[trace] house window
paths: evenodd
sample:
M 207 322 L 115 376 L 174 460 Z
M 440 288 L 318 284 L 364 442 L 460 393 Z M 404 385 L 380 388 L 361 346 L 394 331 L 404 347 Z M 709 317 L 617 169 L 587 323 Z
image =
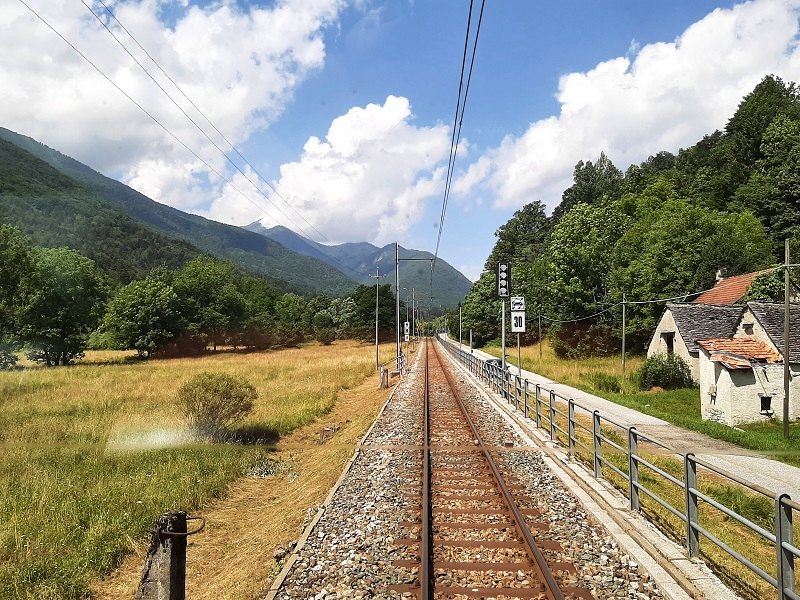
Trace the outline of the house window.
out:
M 675 332 L 663 332 L 661 335 L 662 340 L 668 354 L 672 354 L 674 351 L 674 340 Z
M 743 328 L 745 335 L 752 336 L 754 333 L 754 327 L 753 323 L 743 323 Z

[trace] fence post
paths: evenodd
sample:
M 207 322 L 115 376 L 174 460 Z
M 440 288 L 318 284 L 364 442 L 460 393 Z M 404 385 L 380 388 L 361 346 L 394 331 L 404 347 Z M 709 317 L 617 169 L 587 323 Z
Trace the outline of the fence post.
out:
M 134 598 L 138 600 L 185 600 L 185 593 L 187 513 L 183 512 L 166 513 L 156 520 L 146 560 Z
M 516 406 L 516 410 L 519 411 L 520 409 L 520 402 L 522 394 L 522 379 L 517 375 L 515 378 L 515 388 Z
M 535 413 L 536 427 L 541 429 L 541 389 L 540 384 L 537 383 L 535 386 Z
M 789 494 L 784 493 L 777 495 L 775 501 L 775 526 L 777 561 L 778 600 L 785 600 L 790 597 L 786 592 L 795 590 L 795 580 L 794 553 L 783 548 L 783 543 L 793 544 L 793 511 L 791 507 L 783 504 L 783 499 L 790 499 Z
M 555 423 L 555 394 L 554 390 L 550 390 L 549 399 L 549 421 L 550 437 L 551 441 L 555 440 L 556 436 Z
M 630 504 L 631 510 L 639 511 L 640 507 L 638 481 L 639 483 L 638 470 L 638 434 L 635 427 L 631 426 L 628 430 L 628 458 L 629 486 Z
M 690 557 L 695 557 L 699 556 L 699 533 L 695 527 L 698 522 L 698 499 L 695 491 L 697 487 L 697 465 L 693 453 L 687 453 L 684 458 L 685 468 L 685 483 L 686 513 L 687 539 L 687 549 Z
M 601 429 L 600 412 L 596 409 L 593 413 L 593 432 L 594 464 L 594 475 L 597 479 L 602 477 L 602 461 L 601 438 Z
M 529 382 L 526 378 L 524 381 L 524 415 L 525 419 L 529 419 Z
M 570 459 L 574 460 L 575 458 L 576 439 L 575 426 L 575 412 L 574 399 L 569 397 L 568 402 L 568 451 Z

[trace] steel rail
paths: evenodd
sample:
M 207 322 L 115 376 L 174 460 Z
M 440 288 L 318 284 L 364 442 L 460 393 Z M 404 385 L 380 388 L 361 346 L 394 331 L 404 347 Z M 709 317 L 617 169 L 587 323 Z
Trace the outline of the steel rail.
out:
M 485 445 L 473 421 L 469 415 L 464 405 L 450 374 L 439 357 L 437 348 L 434 343 L 434 354 L 442 367 L 442 371 L 453 395 L 474 437 L 488 464 L 505 503 L 514 517 L 515 526 L 523 539 L 526 552 L 532 560 L 534 570 L 545 587 L 545 593 L 550 600 L 565 600 L 556 580 L 543 554 L 525 523 L 525 519 L 507 487 L 498 467 Z M 426 366 L 428 361 L 426 355 Z
M 429 365 L 428 358 L 429 340 L 426 339 L 425 354 L 424 389 L 424 408 L 423 471 L 422 494 L 422 523 L 420 556 L 421 561 L 419 574 L 422 600 L 430 600 L 433 596 L 432 528 L 431 489 L 432 485 L 430 453 L 430 437 L 429 382 Z

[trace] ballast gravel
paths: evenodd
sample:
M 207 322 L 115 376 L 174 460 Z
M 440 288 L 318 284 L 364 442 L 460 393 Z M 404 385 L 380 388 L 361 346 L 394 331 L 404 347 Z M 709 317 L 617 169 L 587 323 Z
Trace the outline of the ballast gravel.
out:
M 391 586 L 416 583 L 417 569 L 392 565 L 397 560 L 417 561 L 418 546 L 402 538 L 419 536 L 419 530 L 402 524 L 418 519 L 421 454 L 417 448 L 422 442 L 421 418 L 424 352 L 417 352 L 409 376 L 404 378 L 364 444 L 348 474 L 334 495 L 331 503 L 315 527 L 277 594 L 278 599 L 329 600 L 347 598 L 413 598 L 414 594 L 392 591 Z M 486 444 L 495 446 L 494 455 L 500 458 L 506 473 L 525 486 L 524 493 L 530 500 L 526 508 L 537 508 L 539 513 L 533 520 L 547 526 L 534 528 L 535 538 L 559 542 L 561 550 L 543 550 L 549 562 L 572 562 L 577 573 L 563 575 L 568 584 L 588 589 L 598 599 L 621 599 L 642 600 L 663 598 L 649 577 L 583 509 L 581 505 L 548 468 L 535 447 L 522 449 L 524 442 L 506 421 L 462 375 L 456 375 L 460 392 Z M 510 533 L 503 530 L 442 530 L 443 538 L 507 539 Z M 486 584 L 509 583 L 523 574 L 487 572 L 484 577 Z M 458 572 L 439 576 L 449 583 L 463 580 Z M 486 559 L 501 560 L 500 552 L 488 551 Z

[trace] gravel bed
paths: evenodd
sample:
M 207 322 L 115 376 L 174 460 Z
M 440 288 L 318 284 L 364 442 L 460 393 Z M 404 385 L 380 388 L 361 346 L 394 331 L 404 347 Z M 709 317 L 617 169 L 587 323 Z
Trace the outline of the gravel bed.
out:
M 420 451 L 414 447 L 422 445 L 421 408 L 423 352 L 418 352 L 410 376 L 403 379 L 329 506 L 318 523 L 277 595 L 279 599 L 390 598 L 413 598 L 414 594 L 391 591 L 389 586 L 416 583 L 417 569 L 393 566 L 393 560 L 417 560 L 418 545 L 397 543 L 398 539 L 419 537 L 419 527 L 405 527 L 402 522 L 419 520 L 419 487 Z M 645 573 L 586 512 L 546 465 L 537 449 L 521 450 L 525 443 L 506 421 L 457 371 L 453 371 L 461 394 L 487 446 L 494 446 L 493 454 L 499 458 L 508 483 L 524 486 L 514 492 L 523 498 L 522 507 L 538 509 L 540 515 L 527 517 L 536 538 L 558 542 L 562 550 L 542 550 L 550 561 L 575 564 L 576 573 L 562 572 L 559 577 L 563 584 L 590 589 L 597 599 L 650 599 L 663 597 Z M 496 523 L 499 527 L 479 530 L 433 526 L 436 538 L 505 541 L 517 540 L 514 529 L 504 516 L 450 513 L 439 516 L 441 523 Z M 531 586 L 529 571 L 487 572 L 479 574 L 454 570 L 436 570 L 436 580 L 444 585 L 523 587 Z M 467 451 L 472 439 L 461 440 L 461 453 L 431 452 L 436 464 L 454 468 L 451 473 L 473 473 L 475 453 Z M 515 562 L 523 557 L 517 548 L 483 548 L 473 552 L 470 558 L 487 562 Z M 462 561 L 462 549 L 439 545 L 440 560 Z M 458 480 L 458 484 L 485 485 L 485 478 L 476 473 L 473 477 Z M 450 486 L 449 475 L 434 475 L 434 486 Z M 496 498 L 494 490 L 475 489 L 468 494 Z M 479 507 L 470 501 L 452 502 L 450 508 Z M 442 491 L 442 497 L 459 495 L 459 491 Z

